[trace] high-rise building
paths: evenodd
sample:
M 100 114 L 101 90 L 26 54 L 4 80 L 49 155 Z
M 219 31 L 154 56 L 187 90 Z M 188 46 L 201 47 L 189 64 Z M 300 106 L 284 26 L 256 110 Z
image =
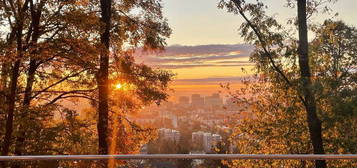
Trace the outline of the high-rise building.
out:
M 212 144 L 212 134 L 210 133 L 204 133 L 203 138 L 203 143 L 204 151 L 208 153 L 211 152 Z
M 194 107 L 203 107 L 204 105 L 204 97 L 200 97 L 202 96 L 199 94 L 192 94 L 191 99 L 191 105 Z
M 189 106 L 189 97 L 184 96 L 180 96 L 182 97 L 179 97 L 179 104 L 182 106 Z
M 205 102 L 206 106 L 211 107 L 215 107 L 224 105 L 223 104 L 223 100 L 218 93 L 214 93 L 214 94 L 211 95 L 213 96 L 208 96 L 205 98 Z

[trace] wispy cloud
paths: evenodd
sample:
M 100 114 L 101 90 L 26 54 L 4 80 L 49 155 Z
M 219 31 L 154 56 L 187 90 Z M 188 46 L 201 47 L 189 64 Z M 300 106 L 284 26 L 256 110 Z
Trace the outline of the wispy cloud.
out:
M 248 77 L 210 77 L 212 78 L 207 78 L 191 79 L 180 79 L 175 81 L 178 82 L 189 82 L 196 83 L 194 82 L 200 83 L 205 82 L 203 83 L 210 82 L 240 82 L 244 79 Z
M 246 66 L 253 65 L 252 63 L 249 62 L 247 63 L 228 64 L 179 64 L 181 65 L 177 64 L 175 64 L 169 65 L 171 64 L 166 64 L 158 65 L 158 67 L 167 69 L 171 69 L 186 68 L 203 67 L 241 67 Z
M 233 66 L 241 66 L 252 65 L 248 60 L 249 55 L 253 49 L 253 46 L 245 44 L 238 44 L 234 45 L 208 45 L 186 46 L 176 45 L 167 47 L 164 52 L 156 53 L 150 53 L 144 52 L 140 50 L 136 52 L 135 56 L 138 62 L 142 62 L 150 65 L 168 69 L 186 68 L 201 67 Z

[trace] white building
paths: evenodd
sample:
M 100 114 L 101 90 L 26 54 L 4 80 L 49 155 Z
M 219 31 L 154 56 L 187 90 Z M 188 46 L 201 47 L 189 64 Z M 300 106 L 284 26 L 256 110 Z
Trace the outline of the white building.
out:
M 212 144 L 213 146 L 212 141 L 212 134 L 210 133 L 205 133 L 203 136 L 203 143 L 204 151 L 207 152 L 211 152 Z
M 164 128 L 160 128 L 159 131 L 159 138 L 161 139 L 177 142 L 179 142 L 180 138 L 180 132 L 176 130 L 168 129 Z

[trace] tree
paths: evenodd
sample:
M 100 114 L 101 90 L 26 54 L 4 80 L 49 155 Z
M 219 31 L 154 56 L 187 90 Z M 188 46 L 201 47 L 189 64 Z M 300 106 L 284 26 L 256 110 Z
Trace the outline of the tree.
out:
M 21 60 L 22 60 L 24 55 L 23 50 L 23 45 L 22 38 L 24 25 L 25 13 L 27 9 L 28 1 L 24 3 L 23 3 L 19 1 L 15 4 L 12 3 L 14 2 L 10 2 L 13 7 L 11 8 L 12 12 L 13 14 L 14 12 L 15 21 L 14 25 L 11 25 L 11 31 L 15 32 L 13 36 L 15 36 L 16 40 L 16 52 L 15 61 L 12 65 L 9 88 L 9 94 L 7 100 L 7 109 L 6 107 L 7 115 L 5 133 L 4 140 L 2 148 L 2 155 L 8 155 L 9 150 L 11 143 L 13 128 L 13 122 L 14 118 L 17 84 L 19 75 Z M 16 7 L 17 9 L 14 8 Z
M 316 36 L 310 45 L 312 59 L 311 66 L 312 73 L 315 74 L 317 79 L 314 80 L 315 86 L 316 98 L 318 106 L 321 110 L 323 122 L 324 120 L 323 127 L 326 131 L 324 133 L 325 143 L 334 145 L 326 145 L 325 150 L 330 153 L 355 153 L 356 149 L 354 142 L 355 136 L 353 134 L 355 126 L 354 121 L 356 118 L 356 95 L 356 73 L 353 67 L 357 65 L 356 61 L 356 41 L 357 33 L 356 28 L 348 25 L 341 21 L 326 20 L 323 24 L 314 28 Z M 346 162 L 340 161 L 336 161 L 332 164 L 330 160 L 331 167 L 355 167 L 355 161 Z
M 247 79 L 244 82 L 245 87 L 239 90 L 230 93 L 236 103 L 242 104 L 246 105 L 244 111 L 251 111 L 253 118 L 246 118 L 235 124 L 231 125 L 233 132 L 230 139 L 232 144 L 235 144 L 238 153 L 245 154 L 300 154 L 311 153 L 312 151 L 309 141 L 308 129 L 306 121 L 304 118 L 304 108 L 301 103 L 296 97 L 293 89 L 286 90 L 280 83 L 271 82 L 270 77 L 265 77 L 268 73 L 257 77 L 255 80 Z M 234 160 L 236 161 L 226 163 L 231 167 L 312 167 L 312 162 L 304 162 L 293 160 Z M 248 94 L 251 96 L 244 96 Z
M 233 0 L 228 2 L 220 1 L 220 7 L 227 7 L 228 11 L 241 15 L 245 21 L 241 27 L 241 34 L 246 40 L 255 43 L 256 50 L 250 59 L 256 63 L 258 72 L 266 75 L 266 79 L 273 84 L 270 88 L 278 90 L 278 86 L 285 90 L 285 94 L 293 94 L 298 99 L 305 109 L 308 126 L 308 130 L 313 149 L 313 153 L 318 154 L 324 153 L 324 146 L 322 142 L 322 124 L 317 113 L 323 114 L 324 107 L 316 105 L 316 82 L 312 79 L 316 78 L 317 74 L 311 72 L 311 61 L 313 57 L 309 51 L 307 33 L 307 17 L 318 11 L 317 7 L 321 5 L 321 1 L 311 1 L 308 3 L 305 1 L 297 1 L 298 15 L 296 25 L 298 26 L 299 40 L 287 32 L 282 25 L 277 22 L 274 18 L 266 15 L 265 10 L 266 6 L 262 2 L 252 3 L 245 3 L 245 1 Z M 326 167 L 326 162 L 317 160 L 315 166 L 318 167 Z M 289 106 L 301 109 L 294 105 L 294 100 Z M 288 5 L 293 6 L 294 1 L 288 1 Z M 274 107 L 273 103 L 271 106 Z
M 142 45 L 143 50 L 152 50 L 163 49 L 165 43 L 164 39 L 170 35 L 171 31 L 162 15 L 160 1 L 129 1 L 119 2 L 101 1 L 101 2 L 101 13 L 102 11 L 101 21 L 104 25 L 99 32 L 101 32 L 101 40 L 102 52 L 100 56 L 100 67 L 97 75 L 98 91 L 98 123 L 99 149 L 103 154 L 108 152 L 108 131 L 109 113 L 110 109 L 108 107 L 110 93 L 109 92 L 108 87 L 110 87 L 109 76 L 110 72 L 131 74 L 130 69 L 121 68 L 125 64 L 121 64 L 122 60 L 129 61 L 127 65 L 131 65 L 130 59 L 128 59 L 138 45 Z M 161 93 L 161 89 L 155 89 L 144 83 L 136 85 L 135 84 L 142 81 L 135 79 L 135 81 L 125 81 L 138 87 L 137 91 L 141 91 L 139 95 L 143 96 L 142 99 L 147 102 L 166 99 L 167 95 Z M 148 81 L 161 81 L 164 88 L 172 75 L 168 73 L 157 72 L 158 76 Z M 149 67 L 143 66 L 138 67 L 142 74 L 134 74 L 136 78 L 142 75 L 150 75 L 152 70 Z M 139 16 L 131 15 L 132 10 L 139 10 Z M 113 60 L 113 65 L 109 65 L 110 60 Z M 125 72 L 116 71 L 119 69 Z M 129 48 L 127 51 L 124 47 Z
M 65 107 L 66 101 L 81 102 L 90 101 L 92 105 L 97 106 L 100 94 L 96 93 L 100 87 L 96 84 L 100 70 L 101 55 L 108 59 L 107 72 L 105 86 L 108 92 L 108 112 L 117 111 L 110 114 L 107 122 L 111 124 L 118 118 L 124 122 L 119 127 L 129 131 L 120 133 L 125 136 L 114 140 L 131 142 L 126 151 L 119 147 L 113 152 L 124 151 L 137 152 L 138 146 L 148 140 L 139 136 L 144 135 L 151 136 L 150 129 L 144 129 L 127 119 L 125 114 L 135 111 L 146 105 L 166 100 L 168 96 L 167 89 L 172 76 L 170 72 L 152 68 L 142 64 L 136 64 L 131 54 L 138 48 L 142 46 L 144 50 L 151 51 L 157 49 L 163 49 L 165 45 L 165 38 L 169 36 L 171 31 L 162 15 L 159 1 L 135 1 L 116 2 L 112 6 L 115 10 L 105 13 L 113 16 L 113 25 L 106 29 L 100 16 L 100 6 L 97 1 L 66 1 L 28 0 L 18 2 L 6 1 L 0 5 L 1 9 L 0 15 L 2 31 L 0 43 L 1 51 L 1 82 L 0 87 L 1 99 L 0 118 L 7 118 L 6 122 L 0 121 L 0 125 L 6 125 L 5 130 L 0 130 L 3 154 L 58 154 L 79 152 L 83 154 L 94 153 L 92 147 L 85 151 L 78 147 L 82 143 L 94 145 L 95 141 L 92 130 L 93 120 L 83 121 L 76 114 L 76 110 Z M 114 83 L 121 82 L 136 86 L 129 92 L 132 99 L 122 99 L 114 96 L 119 92 L 110 92 Z M 110 33 L 110 37 L 105 37 L 108 41 L 100 39 L 105 31 Z M 70 116 L 63 121 L 59 121 L 57 115 Z M 72 138 L 66 130 L 73 130 L 74 139 L 67 139 L 62 137 Z M 103 43 L 107 44 L 107 50 L 103 56 Z M 139 11 L 138 15 L 131 14 L 132 10 Z M 108 132 L 115 127 L 107 125 Z M 2 104 L 11 105 L 3 108 Z M 107 133 L 106 139 L 111 138 Z M 12 139 L 16 139 L 16 143 L 13 143 Z M 16 72 L 10 74 L 10 70 Z M 82 138 L 86 140 L 76 141 Z
M 57 74 L 52 73 L 55 77 L 44 81 L 50 81 L 56 78 L 63 78 L 47 86 L 42 86 L 36 87 L 36 94 L 33 90 L 35 82 L 40 83 L 41 75 L 46 76 L 49 69 L 55 68 L 55 62 L 64 62 L 67 60 L 59 55 L 64 55 L 62 48 L 72 46 L 63 42 L 64 36 L 63 26 L 68 23 L 63 20 L 67 15 L 65 6 L 75 5 L 72 3 L 62 3 L 43 1 L 28 1 L 24 2 L 18 1 L 15 4 L 11 1 L 3 3 L 1 8 L 4 13 L 3 21 L 6 23 L 4 29 L 8 31 L 8 41 L 3 47 L 5 56 L 11 58 L 6 60 L 2 60 L 3 65 L 9 64 L 13 64 L 12 70 L 12 74 L 7 74 L 7 66 L 3 66 L 2 77 L 4 81 L 4 93 L 9 97 L 8 102 L 10 106 L 6 107 L 8 111 L 5 134 L 3 145 L 3 155 L 7 155 L 12 144 L 12 132 L 19 131 L 18 135 L 16 139 L 15 154 L 20 155 L 24 152 L 23 149 L 26 130 L 25 123 L 20 123 L 14 127 L 14 118 L 18 121 L 26 121 L 29 117 L 29 112 L 33 112 L 30 106 L 32 100 L 37 99 L 38 100 L 40 96 L 61 83 L 66 81 L 73 77 L 79 75 L 79 72 L 75 75 Z M 7 81 L 11 81 L 11 88 L 6 86 Z M 25 78 L 27 83 L 17 80 L 19 79 Z M 23 102 L 17 107 L 16 105 L 18 100 Z M 16 43 L 17 49 L 15 50 L 12 43 Z M 11 51 L 17 56 L 11 56 Z M 14 39 L 16 34 L 13 32 L 17 32 L 16 41 Z M 69 65 L 67 62 L 61 65 Z M 17 5 L 18 11 L 14 10 Z M 25 87 L 24 91 L 20 90 Z M 15 118 L 16 113 L 19 113 Z
M 97 124 L 98 134 L 98 154 L 108 154 L 108 129 L 109 115 L 108 102 L 109 90 L 108 86 L 109 82 L 108 83 L 109 71 L 109 54 L 110 38 L 111 22 L 111 18 L 112 0 L 100 0 L 101 16 L 101 20 L 104 24 L 102 32 L 100 36 L 101 42 L 102 50 L 100 54 L 100 65 L 97 77 L 98 89 L 98 120 Z
M 315 99 L 315 95 L 311 88 L 312 83 L 311 80 L 311 74 L 309 60 L 308 37 L 307 19 L 306 0 L 297 0 L 298 12 L 298 22 L 299 40 L 298 45 L 299 45 L 298 49 L 299 61 L 300 73 L 302 84 L 301 84 L 303 95 L 303 103 L 307 113 L 307 120 L 309 128 L 310 138 L 313 146 L 314 154 L 325 154 L 322 138 L 322 125 L 320 120 L 317 115 L 317 109 Z M 316 167 L 321 168 L 325 168 L 327 163 L 323 160 L 316 160 Z
M 29 108 L 32 98 L 32 91 L 35 78 L 35 74 L 39 63 L 38 64 L 38 59 L 36 59 L 36 49 L 32 51 L 31 52 L 29 66 L 27 74 L 26 84 L 24 96 L 22 104 L 23 105 L 23 109 L 25 109 L 21 115 L 23 117 L 27 115 L 27 109 Z M 33 31 L 30 43 L 33 46 L 37 45 L 38 40 L 41 34 L 40 33 L 40 27 L 41 15 L 43 8 L 45 4 L 43 0 L 41 3 L 35 4 L 31 1 L 30 7 L 31 19 L 32 20 L 31 27 L 32 31 Z M 19 127 L 20 134 L 16 140 L 15 154 L 17 155 L 21 155 L 23 150 L 23 143 L 25 139 L 25 134 L 24 123 L 21 123 Z
M 70 70 L 68 60 L 61 56 L 70 53 L 64 52 L 63 48 L 71 48 L 75 42 L 69 44 L 63 41 L 69 37 L 64 38 L 63 34 L 69 30 L 64 31 L 65 24 L 69 24 L 63 19 L 74 14 L 69 12 L 67 7 L 75 4 L 71 3 L 54 2 L 45 0 L 41 1 L 26 0 L 28 1 L 5 1 L 1 5 L 1 15 L 2 27 L 4 31 L 2 35 L 6 38 L 6 42 L 2 43 L 1 73 L 2 77 L 1 89 L 2 97 L 8 97 L 5 104 L 10 105 L 0 109 L 7 112 L 6 127 L 4 131 L 4 140 L 2 144 L 2 155 L 7 155 L 9 152 L 17 155 L 28 154 L 34 145 L 24 143 L 35 136 L 29 136 L 33 132 L 37 132 L 39 124 L 41 130 L 51 130 L 45 128 L 44 121 L 38 118 L 44 118 L 49 119 L 51 115 L 50 110 L 54 111 L 51 105 L 57 101 L 56 94 L 62 94 L 67 91 L 51 91 L 52 95 L 48 97 L 49 90 L 53 89 L 62 83 L 67 82 L 72 78 L 81 74 L 76 72 L 74 75 L 58 74 L 61 70 L 67 71 L 78 70 L 75 68 Z M 16 139 L 15 148 L 15 152 L 10 151 L 14 139 Z M 66 66 L 57 69 L 57 73 L 52 73 L 58 65 L 60 61 L 62 66 Z M 36 100 L 36 106 L 31 106 L 32 100 Z M 47 104 L 46 101 L 52 97 L 56 97 Z M 46 148 L 38 153 L 51 150 Z M 58 81 L 52 82 L 58 78 L 61 78 Z M 87 46 L 85 50 L 91 50 Z M 27 123 L 33 123 L 30 127 Z M 36 141 L 40 145 L 40 141 Z M 49 137 L 49 140 L 54 140 Z M 41 104 L 44 103 L 46 107 Z M 13 136 L 14 132 L 16 136 Z

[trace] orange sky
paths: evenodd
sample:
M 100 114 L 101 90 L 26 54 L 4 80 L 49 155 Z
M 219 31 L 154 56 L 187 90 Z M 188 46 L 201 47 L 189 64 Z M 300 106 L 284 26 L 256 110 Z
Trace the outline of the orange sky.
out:
M 228 78 L 246 76 L 252 74 L 253 65 L 248 65 L 250 66 L 235 66 L 215 67 L 199 67 L 189 68 L 169 69 L 176 74 L 176 79 L 195 79 L 216 78 L 224 78 L 222 77 Z M 244 70 L 241 69 L 244 68 Z
M 172 72 L 176 75 L 171 87 L 171 88 L 175 90 L 174 95 L 189 95 L 195 93 L 203 94 L 207 95 L 220 90 L 220 83 L 230 83 L 236 85 L 239 83 L 241 78 L 252 75 L 254 66 L 249 60 L 249 55 L 254 49 L 251 45 L 243 44 L 236 44 L 232 45 L 224 44 L 219 44 L 215 45 L 202 45 L 188 46 L 180 45 L 168 46 L 164 52 L 158 53 L 147 53 L 139 51 L 135 55 L 137 62 L 146 64 L 155 67 L 168 70 Z
M 221 87 L 219 82 L 213 83 L 208 83 L 196 84 L 188 83 L 174 82 L 172 86 L 170 87 L 175 90 L 170 94 L 174 96 L 174 97 L 183 96 L 188 96 L 195 93 L 200 94 L 204 96 L 207 96 L 217 92 L 226 93 L 226 90 Z M 233 83 L 230 84 L 230 85 L 232 89 L 237 89 L 241 87 L 242 85 L 241 83 L 237 82 Z M 224 84 L 226 83 L 221 83 Z
M 189 95 L 195 93 L 203 94 L 204 95 L 208 95 L 222 90 L 219 84 L 225 84 L 230 82 L 232 89 L 237 89 L 240 85 L 240 78 L 253 74 L 251 70 L 254 66 L 246 66 L 238 67 L 232 66 L 234 67 L 199 67 L 193 68 L 173 69 L 172 71 L 177 74 L 177 80 L 174 81 L 171 88 L 175 89 L 175 95 Z M 243 72 L 241 68 L 247 69 Z

